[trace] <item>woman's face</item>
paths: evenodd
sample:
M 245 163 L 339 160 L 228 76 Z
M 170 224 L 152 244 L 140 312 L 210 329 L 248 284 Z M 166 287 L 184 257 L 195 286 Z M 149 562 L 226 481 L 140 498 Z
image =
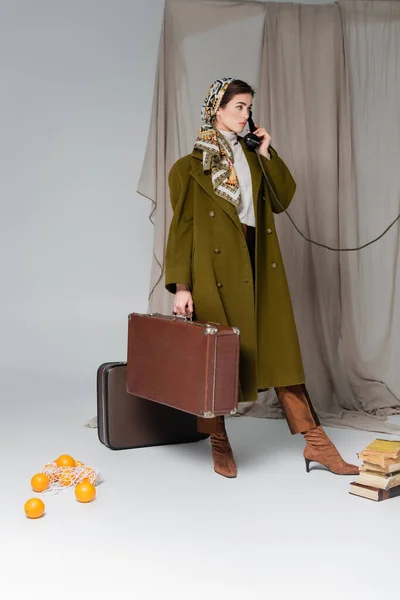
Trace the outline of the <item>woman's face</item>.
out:
M 251 94 L 237 94 L 223 107 L 218 109 L 216 113 L 215 126 L 219 129 L 225 131 L 232 131 L 237 133 L 241 133 L 247 122 L 253 99 Z

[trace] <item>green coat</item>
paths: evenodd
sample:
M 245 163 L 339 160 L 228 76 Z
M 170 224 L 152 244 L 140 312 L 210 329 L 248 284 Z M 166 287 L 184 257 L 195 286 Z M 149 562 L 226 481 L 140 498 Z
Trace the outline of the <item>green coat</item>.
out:
M 282 210 L 271 197 L 255 153 L 249 152 L 241 141 L 251 171 L 256 223 L 256 289 L 254 293 L 251 263 L 244 234 L 235 206 L 214 194 L 210 175 L 203 174 L 202 153 L 197 150 L 174 163 L 169 175 L 170 197 L 173 210 L 173 216 L 170 226 L 165 259 L 165 286 L 168 291 L 175 294 L 177 282 L 189 285 L 192 291 L 196 319 L 238 327 L 240 331 L 240 401 L 257 401 L 257 389 L 302 384 L 305 380 L 297 333 L 286 276 L 274 223 L 273 212 L 278 213 Z M 295 192 L 295 183 L 288 169 L 274 149 L 270 148 L 271 160 L 261 158 L 281 204 L 287 208 Z

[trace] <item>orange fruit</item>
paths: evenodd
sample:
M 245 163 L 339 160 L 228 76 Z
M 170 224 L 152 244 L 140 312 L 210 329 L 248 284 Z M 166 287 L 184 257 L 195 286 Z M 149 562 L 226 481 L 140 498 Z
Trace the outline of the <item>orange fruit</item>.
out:
M 63 454 L 58 457 L 56 461 L 57 466 L 62 467 L 75 467 L 76 465 L 75 460 L 69 455 Z
M 45 510 L 45 506 L 41 499 L 37 498 L 31 498 L 25 503 L 24 508 L 25 513 L 28 518 L 36 519 L 43 515 Z
M 84 465 L 85 464 L 81 461 L 77 460 L 75 462 L 76 467 L 83 467 Z
M 42 473 L 36 473 L 31 479 L 31 485 L 32 489 L 36 492 L 42 492 L 50 487 L 50 480 L 48 476 L 46 474 Z
M 81 481 L 75 488 L 75 493 L 76 499 L 80 502 L 85 503 L 90 502 L 94 499 L 96 495 L 96 491 L 95 486 L 88 481 Z

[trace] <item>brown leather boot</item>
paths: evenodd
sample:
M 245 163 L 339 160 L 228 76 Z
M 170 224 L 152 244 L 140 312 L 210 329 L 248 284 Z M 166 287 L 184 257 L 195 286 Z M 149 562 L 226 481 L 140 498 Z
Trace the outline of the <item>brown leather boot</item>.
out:
M 226 431 L 224 425 L 224 417 L 217 417 L 222 420 L 224 432 L 220 433 L 211 433 L 210 437 L 212 454 L 214 462 L 214 469 L 216 473 L 228 478 L 235 478 L 237 475 L 237 469 L 233 454 Z
M 306 471 L 309 472 L 309 466 L 310 462 L 318 462 L 326 467 L 333 473 L 340 475 L 357 475 L 360 469 L 356 466 L 345 462 L 340 455 L 338 451 L 321 426 L 318 426 L 303 433 L 307 443 L 304 452 L 304 456 L 306 464 Z

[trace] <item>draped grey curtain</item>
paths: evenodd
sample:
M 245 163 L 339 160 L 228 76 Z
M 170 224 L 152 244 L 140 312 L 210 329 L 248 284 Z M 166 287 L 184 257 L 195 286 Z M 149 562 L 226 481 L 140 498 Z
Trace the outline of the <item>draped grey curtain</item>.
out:
M 166 0 L 149 138 L 138 191 L 153 201 L 154 245 L 149 310 L 170 313 L 173 299 L 164 291 L 163 264 L 166 239 L 171 216 L 166 175 L 176 159 L 191 151 L 200 121 L 200 107 L 209 83 L 219 76 L 232 76 L 249 81 L 256 88 L 255 111 L 258 121 L 270 130 L 274 144 L 294 174 L 298 187 L 289 212 L 306 236 L 332 246 L 353 247 L 376 237 L 400 211 L 400 171 L 397 165 L 400 154 L 400 2 L 372 0 L 345 1 L 338 4 L 324 5 L 196 0 Z M 306 243 L 283 214 L 276 219 L 298 327 L 309 390 L 323 424 L 395 433 L 399 428 L 385 418 L 400 411 L 400 374 L 396 360 L 400 350 L 399 255 L 399 228 L 397 223 L 382 240 L 360 252 L 334 253 Z M 256 404 L 241 405 L 241 413 L 259 417 L 282 417 L 274 393 L 263 393 Z

